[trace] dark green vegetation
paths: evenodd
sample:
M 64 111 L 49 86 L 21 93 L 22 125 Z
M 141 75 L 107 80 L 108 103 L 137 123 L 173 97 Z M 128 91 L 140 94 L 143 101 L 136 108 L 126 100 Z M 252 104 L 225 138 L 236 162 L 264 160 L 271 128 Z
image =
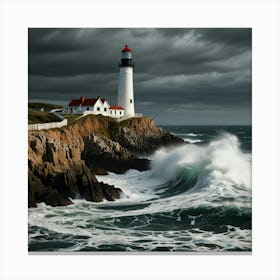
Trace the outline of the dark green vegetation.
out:
M 50 113 L 51 110 L 56 109 L 60 109 L 64 108 L 60 106 L 55 104 L 48 104 L 44 103 L 30 102 L 32 103 L 28 103 L 28 124 L 35 124 L 52 122 L 56 122 L 60 121 L 56 116 Z
M 67 119 L 67 127 L 72 125 L 73 124 L 79 120 L 75 120 L 81 116 L 81 114 L 66 114 L 58 113 L 62 116 L 66 119 Z
M 41 123 L 56 122 L 60 121 L 56 116 L 51 113 L 42 111 L 37 111 L 32 109 L 28 109 L 28 124 L 37 124 Z
M 42 109 L 45 111 L 50 111 L 54 109 L 61 109 L 64 107 L 54 104 L 50 104 L 35 102 L 32 102 L 28 103 L 28 109 L 38 110 L 38 111 Z

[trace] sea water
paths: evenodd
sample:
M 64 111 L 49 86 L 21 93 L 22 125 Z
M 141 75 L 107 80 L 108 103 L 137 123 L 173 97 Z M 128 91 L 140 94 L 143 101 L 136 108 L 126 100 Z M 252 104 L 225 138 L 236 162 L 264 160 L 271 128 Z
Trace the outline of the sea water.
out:
M 251 164 L 252 160 L 251 151 L 251 126 L 163 126 L 164 129 L 184 139 L 184 144 L 160 149 L 150 156 L 151 162 L 151 170 L 142 172 L 135 170 L 130 170 L 121 175 L 112 173 L 105 176 L 97 176 L 98 180 L 120 187 L 124 193 L 123 197 L 119 200 L 112 202 L 105 201 L 100 203 L 89 202 L 84 200 L 75 200 L 73 205 L 62 207 L 53 207 L 40 203 L 37 208 L 29 208 L 29 251 L 63 251 L 67 252 L 80 251 L 130 251 L 210 252 L 252 251 L 252 225 Z

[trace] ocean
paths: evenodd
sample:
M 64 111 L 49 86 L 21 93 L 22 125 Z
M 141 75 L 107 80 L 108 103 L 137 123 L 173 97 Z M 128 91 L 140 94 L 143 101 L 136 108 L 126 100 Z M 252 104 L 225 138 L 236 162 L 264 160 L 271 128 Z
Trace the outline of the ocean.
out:
M 162 126 L 162 128 L 184 139 L 184 144 L 177 146 L 160 149 L 150 156 L 151 162 L 151 170 L 142 172 L 135 170 L 129 170 L 123 175 L 111 173 L 105 176 L 96 176 L 98 180 L 120 187 L 125 195 L 119 200 L 112 202 L 105 201 L 100 203 L 89 202 L 84 200 L 75 200 L 73 205 L 62 207 L 53 207 L 40 203 L 37 208 L 30 208 L 28 214 L 28 243 L 29 251 L 54 251 L 58 252 L 101 251 L 151 252 L 155 251 L 176 252 L 250 252 L 252 248 L 252 206 L 251 173 L 252 154 L 251 141 L 251 126 Z

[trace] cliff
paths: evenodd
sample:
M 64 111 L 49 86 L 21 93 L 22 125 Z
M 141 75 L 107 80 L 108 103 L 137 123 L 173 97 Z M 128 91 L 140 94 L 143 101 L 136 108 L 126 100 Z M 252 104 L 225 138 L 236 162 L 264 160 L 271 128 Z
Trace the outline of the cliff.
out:
M 97 181 L 95 174 L 104 174 L 108 171 L 120 173 L 132 168 L 140 170 L 147 170 L 149 167 L 149 160 L 136 157 L 139 155 L 147 154 L 152 152 L 160 146 L 174 144 L 182 142 L 182 140 L 156 127 L 154 121 L 150 118 L 146 117 L 140 118 L 134 118 L 118 123 L 111 118 L 99 116 L 88 116 L 75 122 L 71 126 L 58 129 L 53 129 L 41 131 L 28 131 L 28 185 L 29 207 L 36 207 L 36 203 L 41 202 L 54 206 L 68 205 L 72 203 L 71 198 L 83 198 L 90 201 L 100 202 L 104 199 L 113 200 L 120 198 L 123 192 L 120 189 Z

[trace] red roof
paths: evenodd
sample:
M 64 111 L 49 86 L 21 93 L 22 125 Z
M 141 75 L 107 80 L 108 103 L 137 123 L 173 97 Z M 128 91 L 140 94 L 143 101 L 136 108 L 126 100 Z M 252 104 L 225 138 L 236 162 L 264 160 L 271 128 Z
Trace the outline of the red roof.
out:
M 82 100 L 83 99 L 73 99 L 69 102 L 68 106 L 92 106 L 97 102 L 98 98 L 87 98 L 89 99 L 84 99 L 83 103 Z M 102 99 L 100 100 L 104 103 L 106 100 L 107 99 Z
M 124 110 L 124 108 L 120 106 L 116 105 L 112 105 L 108 108 L 110 109 L 119 110 Z
M 69 102 L 68 106 L 79 106 L 81 102 L 81 99 L 73 99 Z
M 124 48 L 123 47 L 122 52 L 127 52 L 125 51 L 130 52 L 133 51 L 128 47 L 127 43 Z
M 89 99 L 85 99 L 84 102 L 80 105 L 85 106 L 92 106 L 97 102 L 98 98 L 93 98 Z

